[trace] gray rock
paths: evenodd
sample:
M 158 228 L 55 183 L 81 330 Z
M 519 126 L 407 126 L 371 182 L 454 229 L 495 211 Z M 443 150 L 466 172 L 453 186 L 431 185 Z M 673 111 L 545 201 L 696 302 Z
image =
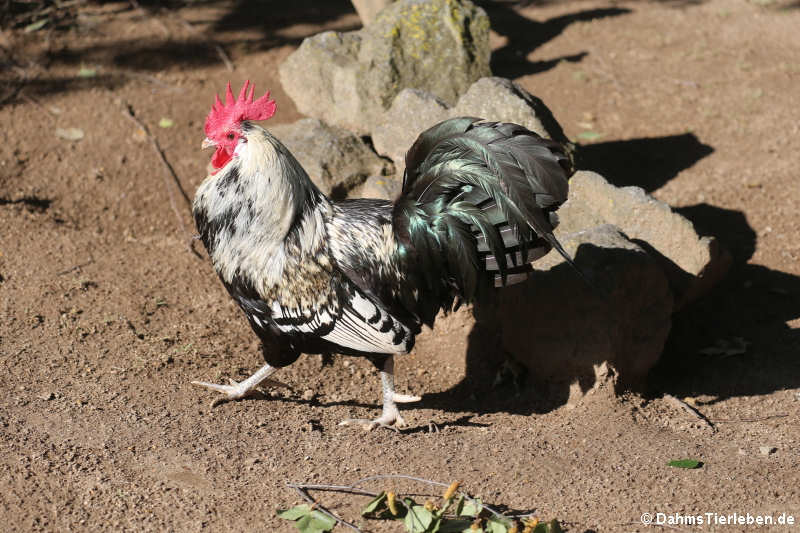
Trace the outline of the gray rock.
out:
M 554 252 L 535 265 L 538 270 L 527 282 L 504 288 L 491 294 L 489 305 L 475 306 L 476 319 L 489 330 L 498 332 L 504 355 L 525 366 L 533 378 L 533 384 L 546 383 L 551 387 L 562 385 L 573 399 L 598 387 L 600 382 L 612 379 L 626 387 L 641 388 L 648 372 L 659 359 L 670 328 L 673 299 L 666 277 L 656 261 L 638 245 L 630 241 L 614 226 L 603 225 L 561 237 L 562 243 L 595 287 L 591 288 Z
M 365 26 L 372 22 L 380 11 L 394 1 L 392 0 L 352 0 L 352 3 L 361 20 L 363 25 Z
M 294 123 L 274 126 L 269 131 L 284 143 L 308 173 L 314 183 L 327 195 L 332 194 L 336 197 L 343 197 L 352 189 L 362 184 L 369 175 L 391 174 L 393 170 L 389 162 L 379 157 L 362 139 L 343 129 L 330 126 L 317 119 L 306 118 Z
M 519 124 L 540 135 L 564 143 L 569 142 L 561 127 L 555 119 L 552 113 L 539 98 L 532 95 L 520 86 L 508 79 L 497 77 L 485 77 L 475 82 L 459 100 L 450 113 L 451 116 L 473 116 L 492 121 L 510 122 Z
M 389 109 L 372 131 L 372 140 L 376 151 L 380 154 L 391 158 L 394 163 L 398 176 L 402 176 L 405 168 L 405 154 L 422 131 L 450 117 L 447 107 L 442 101 L 431 94 L 417 89 L 404 89 L 397 96 Z
M 441 121 L 451 117 L 470 116 L 492 121 L 513 122 L 524 126 L 542 136 L 563 142 L 568 148 L 572 147 L 552 113 L 542 101 L 508 79 L 496 77 L 485 77 L 475 82 L 458 101 L 455 107 L 450 108 L 441 100 L 428 92 L 407 88 L 397 95 L 389 110 L 385 112 L 372 131 L 373 142 L 377 152 L 392 159 L 399 174 L 403 173 L 405 154 L 421 132 Z
M 452 106 L 474 81 L 489 74 L 489 19 L 484 11 L 467 0 L 400 0 L 383 9 L 369 26 L 355 32 L 343 33 L 327 32 L 308 38 L 280 67 L 281 82 L 302 113 L 320 118 L 361 134 L 369 132 L 403 88 L 424 89 Z
M 353 191 L 351 196 L 357 198 L 365 198 L 394 200 L 399 195 L 402 185 L 402 180 L 394 176 L 370 176 L 359 189 Z
M 700 296 L 724 276 L 731 263 L 730 256 L 713 237 L 700 237 L 689 220 L 672 210 L 669 205 L 653 198 L 637 187 L 618 188 L 610 184 L 600 175 L 590 171 L 579 171 L 570 180 L 570 194 L 568 202 L 558 210 L 560 223 L 558 235 L 581 230 L 602 224 L 612 224 L 620 228 L 627 237 L 642 247 L 658 261 L 668 278 L 675 295 L 675 311 Z
M 299 111 L 311 117 L 317 117 L 329 123 L 349 128 L 364 134 L 364 126 L 352 127 L 363 122 L 359 118 L 363 108 L 370 104 L 363 100 L 357 57 L 362 39 L 360 31 L 344 33 L 329 31 L 306 38 L 298 49 L 289 56 L 279 67 L 280 80 L 284 88 L 297 106 Z

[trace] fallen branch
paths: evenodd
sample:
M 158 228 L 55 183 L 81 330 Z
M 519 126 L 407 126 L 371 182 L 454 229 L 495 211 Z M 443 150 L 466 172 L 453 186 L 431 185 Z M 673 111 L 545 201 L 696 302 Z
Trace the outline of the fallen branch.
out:
M 324 507 L 312 498 L 311 497 L 302 486 L 298 486 L 286 484 L 294 489 L 299 494 L 317 510 L 326 515 L 334 519 L 338 523 L 348 527 L 359 533 L 363 533 L 361 529 L 339 517 Z
M 94 263 L 94 259 L 93 258 L 88 261 L 84 263 L 76 265 L 72 267 L 62 271 L 56 273 L 57 276 L 59 276 L 67 274 L 80 269 L 83 267 L 90 265 Z
M 176 204 L 173 192 L 169 182 L 170 176 L 177 187 L 188 207 L 191 208 L 191 202 L 172 166 L 167 159 L 158 141 L 151 133 L 146 125 L 136 117 L 133 109 L 130 104 L 123 102 L 123 115 L 133 122 L 142 129 L 162 163 L 166 171 L 164 175 L 164 184 L 167 191 L 170 204 L 179 226 L 182 233 L 189 236 L 187 246 L 194 255 L 200 257 L 193 246 L 193 239 L 187 231 L 181 215 Z
M 673 405 L 683 410 L 698 420 L 714 432 L 717 430 L 711 421 L 697 409 L 685 402 L 677 398 L 670 394 L 664 394 L 663 398 Z
M 779 418 L 784 418 L 789 416 L 789 413 L 781 413 L 779 414 L 769 415 L 761 417 L 744 418 L 736 419 L 714 419 L 709 421 L 715 423 L 745 423 L 765 421 L 767 420 Z

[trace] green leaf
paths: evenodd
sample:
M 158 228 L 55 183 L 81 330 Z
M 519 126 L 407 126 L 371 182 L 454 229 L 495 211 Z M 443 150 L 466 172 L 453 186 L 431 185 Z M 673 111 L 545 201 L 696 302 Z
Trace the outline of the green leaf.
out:
M 98 74 L 97 73 L 96 69 L 91 68 L 83 66 L 79 69 L 79 70 L 77 74 L 78 77 L 85 78 L 89 78 L 94 77 Z
M 413 505 L 409 507 L 404 520 L 405 528 L 411 533 L 422 533 L 426 532 L 433 521 L 434 518 L 432 513 L 420 505 Z
M 295 527 L 303 533 L 324 533 L 332 530 L 336 524 L 336 520 L 329 516 L 317 510 L 314 510 L 303 516 L 295 522 Z
M 455 513 L 456 515 L 461 516 L 462 514 L 465 499 L 463 495 L 464 494 L 460 495 L 459 496 L 459 497 L 457 501 L 456 500 Z
M 323 533 L 323 530 L 312 525 L 313 519 L 310 514 L 305 516 L 304 516 L 295 522 L 295 527 L 303 533 Z
M 472 501 L 469 501 L 464 504 L 459 514 L 461 516 L 468 516 L 475 517 L 479 514 L 482 509 L 482 504 L 481 499 L 477 498 Z
M 694 469 L 698 468 L 702 466 L 702 462 L 697 460 L 689 459 L 685 459 L 681 460 L 674 460 L 667 462 L 668 466 L 679 468 L 690 469 Z
M 310 513 L 312 508 L 307 504 L 302 504 L 286 510 L 279 511 L 277 515 L 280 519 L 281 518 L 288 520 L 297 520 L 302 517 Z
M 334 518 L 318 510 L 315 510 L 310 513 L 311 521 L 311 525 L 323 531 L 329 531 L 334 528 L 337 522 Z
M 603 134 L 594 131 L 588 130 L 589 131 L 584 131 L 578 134 L 578 138 L 580 139 L 587 140 L 595 140 L 603 136 Z
M 386 493 L 383 491 L 379 494 L 368 503 L 362 511 L 362 516 L 372 513 L 378 509 L 381 504 L 386 501 Z
M 162 117 L 158 123 L 158 126 L 162 128 L 169 128 L 173 126 L 174 126 L 174 121 L 171 119 L 166 117 Z
M 486 530 L 490 533 L 507 533 L 510 526 L 510 521 L 504 521 L 495 516 L 488 519 L 487 524 Z
M 30 33 L 38 30 L 44 27 L 48 23 L 49 19 L 43 19 L 36 22 L 30 24 L 26 26 L 23 30 L 24 33 Z

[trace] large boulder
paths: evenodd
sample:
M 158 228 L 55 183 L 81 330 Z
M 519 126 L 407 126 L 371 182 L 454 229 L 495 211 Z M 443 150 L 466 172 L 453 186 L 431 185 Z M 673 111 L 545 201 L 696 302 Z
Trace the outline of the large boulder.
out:
M 394 163 L 399 175 L 403 174 L 405 167 L 405 155 L 420 133 L 432 126 L 450 117 L 449 109 L 446 104 L 432 94 L 416 89 L 405 89 L 397 95 L 388 111 L 384 113 L 381 119 L 372 130 L 372 140 L 376 151 L 380 154 L 390 158 Z
M 376 123 L 371 131 L 374 146 L 377 152 L 392 159 L 399 174 L 403 173 L 405 154 L 421 132 L 441 121 L 451 117 L 470 116 L 490 121 L 511 122 L 522 125 L 540 135 L 563 143 L 571 151 L 572 145 L 566 137 L 561 127 L 545 104 L 520 86 L 508 79 L 497 77 L 484 77 L 473 83 L 452 108 L 432 94 L 421 90 L 405 89 L 396 96 L 391 106 Z
M 489 121 L 512 122 L 521 125 L 543 137 L 555 140 L 564 143 L 569 143 L 561 127 L 542 100 L 532 95 L 519 85 L 509 79 L 498 77 L 485 77 L 472 84 L 466 93 L 460 97 L 457 103 L 450 112 L 450 116 L 472 116 L 482 118 Z
M 307 38 L 301 45 L 280 67 L 281 82 L 301 112 L 349 129 L 359 134 L 367 134 L 390 106 L 396 95 L 404 88 L 417 88 L 428 92 L 452 106 L 474 81 L 489 74 L 489 19 L 485 12 L 468 0 L 400 0 L 383 9 L 369 26 L 357 31 L 345 33 L 327 32 Z
M 689 220 L 672 210 L 669 205 L 654 198 L 638 187 L 617 187 L 607 182 L 603 176 L 589 171 L 578 171 L 570 180 L 569 200 L 558 212 L 561 223 L 558 229 L 561 234 L 575 232 L 602 224 L 612 224 L 621 229 L 628 238 L 635 242 L 653 256 L 664 271 L 675 295 L 675 311 L 697 298 L 724 277 L 731 263 L 731 258 L 714 237 L 700 237 Z
M 360 138 L 346 130 L 328 125 L 318 119 L 306 118 L 293 123 L 274 126 L 270 130 L 290 151 L 298 160 L 320 190 L 326 194 L 339 198 L 343 197 L 350 191 L 364 182 L 370 175 L 387 175 L 393 173 L 392 164 L 381 158 Z
M 658 360 L 670 329 L 673 298 L 665 274 L 654 258 L 615 227 L 606 224 L 560 237 L 562 243 L 591 284 L 591 288 L 554 252 L 535 265 L 536 271 L 528 281 L 496 291 L 488 304 L 475 306 L 476 318 L 486 331 L 496 331 L 502 349 L 495 352 L 498 362 L 507 357 L 524 366 L 532 377 L 532 384 L 548 383 L 552 387 L 562 385 L 566 389 L 572 387 L 572 394 L 585 392 L 596 386 L 598 381 L 613 375 L 626 387 L 641 388 L 648 372 Z

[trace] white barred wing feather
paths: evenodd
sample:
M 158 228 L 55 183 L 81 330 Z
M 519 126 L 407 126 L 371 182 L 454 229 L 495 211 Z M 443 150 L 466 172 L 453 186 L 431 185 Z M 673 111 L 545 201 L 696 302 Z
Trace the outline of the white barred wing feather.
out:
M 387 354 L 402 353 L 408 351 L 412 337 L 410 330 L 378 305 L 356 289 L 348 295 L 347 301 L 341 302 L 341 306 L 338 310 L 326 309 L 318 309 L 308 317 L 298 310 L 287 309 L 276 302 L 271 305 L 272 319 L 279 330 L 288 334 L 303 334 L 315 336 L 346 349 L 369 353 L 383 353 Z

